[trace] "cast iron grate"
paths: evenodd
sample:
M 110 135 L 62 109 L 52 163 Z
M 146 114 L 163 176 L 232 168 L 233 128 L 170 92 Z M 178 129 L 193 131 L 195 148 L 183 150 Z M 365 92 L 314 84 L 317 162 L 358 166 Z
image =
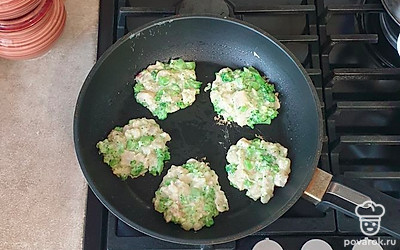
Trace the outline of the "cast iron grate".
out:
M 382 41 L 382 34 L 374 29 L 367 29 L 368 23 L 361 24 L 367 15 L 378 15 L 384 11 L 379 0 L 374 0 L 361 4 L 359 0 L 293 0 L 281 1 L 231 0 L 228 5 L 231 16 L 251 23 L 271 33 L 287 46 L 303 64 L 315 84 L 326 120 L 327 131 L 319 166 L 335 175 L 343 175 L 364 180 L 371 185 L 396 198 L 400 197 L 400 175 L 398 154 L 400 147 L 400 127 L 395 125 L 400 122 L 400 69 L 389 67 L 393 65 L 379 60 L 374 51 Z M 273 224 L 254 235 L 235 242 L 218 246 L 219 249 L 246 249 L 266 237 L 276 240 L 286 249 L 297 249 L 310 238 L 320 238 L 326 240 L 334 249 L 343 247 L 343 235 L 358 234 L 358 222 L 344 215 L 330 211 L 322 213 L 306 202 L 301 200 L 283 217 Z M 100 7 L 98 57 L 119 38 L 128 32 L 151 21 L 176 14 L 181 7 L 180 0 L 101 0 Z M 180 245 L 163 242 L 147 236 L 129 227 L 107 211 L 89 190 L 85 234 L 85 249 L 133 249 L 131 247 L 167 249 L 194 249 Z
M 321 43 L 321 63 L 327 119 L 331 167 L 333 175 L 343 175 L 362 180 L 381 191 L 396 198 L 400 198 L 400 162 L 397 156 L 400 149 L 400 129 L 398 125 L 400 121 L 400 69 L 389 67 L 390 65 L 378 60 L 375 51 L 385 38 L 381 33 L 366 33 L 366 29 L 360 28 L 366 16 L 377 15 L 384 13 L 384 9 L 379 1 L 369 1 L 363 4 L 339 4 L 321 0 L 317 1 L 320 39 Z M 337 212 L 338 231 L 348 233 L 359 232 L 359 222 Z M 339 17 L 346 20 L 346 25 L 353 28 L 344 29 L 340 24 L 332 25 L 332 20 Z M 347 60 L 339 59 L 347 52 Z M 355 51 L 355 45 L 361 48 Z

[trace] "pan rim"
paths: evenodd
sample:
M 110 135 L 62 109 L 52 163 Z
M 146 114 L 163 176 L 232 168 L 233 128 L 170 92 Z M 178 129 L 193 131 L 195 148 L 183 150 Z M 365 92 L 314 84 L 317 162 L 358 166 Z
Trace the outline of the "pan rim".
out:
M 259 28 L 251 24 L 244 21 L 229 17 L 223 17 L 211 15 L 176 15 L 154 20 L 128 33 L 119 39 L 104 52 L 95 64 L 84 81 L 78 96 L 75 108 L 73 126 L 73 134 L 75 151 L 80 167 L 88 185 L 100 202 L 114 215 L 119 219 L 136 230 L 155 238 L 174 243 L 192 245 L 212 245 L 230 242 L 245 237 L 262 229 L 274 222 L 290 209 L 300 198 L 311 180 L 317 166 L 320 156 L 322 148 L 323 128 L 323 122 L 320 102 L 315 88 L 311 79 L 304 68 L 294 54 L 273 36 Z M 312 160 L 312 166 L 308 167 L 313 169 L 305 176 L 303 181 L 296 191 L 288 201 L 284 207 L 273 214 L 270 218 L 276 218 L 263 221 L 257 226 L 252 227 L 238 233 L 222 237 L 210 239 L 188 239 L 168 236 L 158 233 L 136 224 L 135 222 L 129 219 L 121 213 L 112 205 L 105 198 L 98 190 L 93 179 L 91 178 L 83 164 L 83 158 L 79 148 L 79 128 L 80 106 L 81 106 L 91 80 L 96 73 L 98 69 L 107 58 L 121 44 L 150 28 L 167 23 L 187 19 L 209 19 L 218 21 L 222 21 L 238 25 L 257 33 L 272 42 L 288 56 L 302 73 L 305 78 L 317 108 L 318 124 L 318 138 L 316 154 Z

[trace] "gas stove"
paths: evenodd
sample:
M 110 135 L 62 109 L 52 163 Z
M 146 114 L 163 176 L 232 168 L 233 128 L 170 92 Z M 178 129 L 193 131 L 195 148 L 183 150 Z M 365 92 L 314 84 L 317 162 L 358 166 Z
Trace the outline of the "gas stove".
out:
M 253 24 L 273 35 L 288 47 L 303 64 L 316 87 L 324 116 L 325 132 L 323 148 L 318 167 L 335 175 L 342 175 L 362 180 L 371 186 L 395 198 L 400 199 L 400 160 L 398 156 L 400 149 L 400 70 L 400 60 L 392 40 L 399 27 L 393 23 L 379 0 L 290 0 L 282 1 L 231 0 L 213 6 L 213 14 L 230 16 Z M 344 247 L 345 240 L 357 240 L 365 237 L 360 231 L 359 222 L 338 212 L 330 211 L 322 212 L 306 201 L 301 199 L 282 217 L 269 226 L 252 235 L 237 241 L 214 246 L 195 246 L 181 245 L 162 241 L 143 234 L 128 226 L 106 210 L 89 189 L 88 194 L 84 249 L 251 249 L 258 242 L 267 238 L 277 242 L 284 250 L 299 249 L 311 239 L 319 239 L 324 241 L 334 249 L 352 249 L 352 246 Z M 205 1 L 175 0 L 100 0 L 98 57 L 118 39 L 127 33 L 153 20 L 177 14 L 210 12 L 203 9 Z M 400 245 L 395 246 L 381 246 L 381 249 L 399 249 Z M 382 234 L 376 236 L 382 239 L 393 239 Z

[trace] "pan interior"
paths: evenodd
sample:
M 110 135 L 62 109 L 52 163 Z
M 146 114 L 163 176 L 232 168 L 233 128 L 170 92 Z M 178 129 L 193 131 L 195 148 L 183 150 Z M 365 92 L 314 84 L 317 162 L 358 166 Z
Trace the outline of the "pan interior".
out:
M 133 35 L 126 37 L 114 46 L 101 58 L 87 78 L 78 101 L 75 122 L 75 140 L 77 153 L 85 176 L 90 186 L 106 207 L 128 224 L 155 237 L 170 241 L 195 244 L 206 243 L 219 243 L 233 240 L 259 230 L 272 222 L 285 212 L 300 196 L 312 174 L 319 154 L 320 140 L 320 116 L 316 99 L 302 71 L 286 52 L 271 39 L 242 24 L 225 19 L 201 17 L 192 17 L 154 24 Z M 133 96 L 134 76 L 156 60 L 167 61 L 173 57 L 196 62 L 196 72 L 198 79 L 203 82 L 201 92 L 192 106 L 169 115 L 167 119 L 162 121 L 157 120 L 163 130 L 169 133 L 173 140 L 168 144 L 171 154 L 171 161 L 167 163 L 161 176 L 154 177 L 150 174 L 133 180 L 122 181 L 113 175 L 108 166 L 104 164 L 96 149 L 95 144 L 106 137 L 112 128 L 126 124 L 130 119 L 145 117 L 155 119 L 148 110 L 136 102 Z M 211 228 L 204 228 L 197 232 L 186 232 L 178 226 L 164 221 L 163 216 L 154 210 L 152 200 L 154 193 L 166 172 L 172 164 L 179 165 L 191 157 L 199 159 L 206 157 L 212 168 L 218 174 L 220 183 L 229 201 L 230 210 L 219 215 Z M 214 119 L 215 113 L 209 98 L 209 92 L 204 92 L 204 87 L 215 78 L 214 73 L 227 66 L 233 68 L 240 68 L 244 66 L 254 66 L 274 83 L 280 95 L 281 107 L 279 116 L 269 125 L 257 125 L 254 130 L 236 125 L 217 125 Z M 265 205 L 253 201 L 241 192 L 230 186 L 224 168 L 226 164 L 225 155 L 230 145 L 235 144 L 242 136 L 251 139 L 257 134 L 269 141 L 280 143 L 289 149 L 289 157 L 292 161 L 292 170 L 287 185 L 283 188 L 276 188 L 273 198 Z

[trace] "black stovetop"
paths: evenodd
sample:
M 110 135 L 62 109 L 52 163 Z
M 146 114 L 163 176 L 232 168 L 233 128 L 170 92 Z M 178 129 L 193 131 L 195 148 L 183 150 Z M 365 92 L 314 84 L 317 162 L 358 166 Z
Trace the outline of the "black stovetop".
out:
M 276 37 L 289 48 L 302 63 L 313 81 L 321 101 L 325 122 L 325 132 L 324 144 L 319 167 L 336 175 L 341 175 L 361 179 L 375 188 L 396 198 L 400 198 L 400 160 L 397 155 L 400 150 L 400 70 L 400 58 L 383 35 L 379 21 L 380 15 L 384 15 L 384 9 L 379 0 L 370 1 L 356 0 L 277 0 L 271 1 L 243 0 L 229 0 L 229 8 L 232 16 L 256 25 Z M 299 200 L 284 216 L 266 228 L 246 238 L 214 247 L 214 249 L 250 249 L 259 241 L 266 238 L 277 240 L 284 250 L 299 249 L 307 240 L 315 238 L 322 239 L 329 243 L 333 249 L 352 249 L 343 247 L 344 239 L 358 239 L 363 238 L 359 228 L 359 222 L 340 213 L 332 211 L 322 212 L 304 200 Z M 126 33 L 155 19 L 178 14 L 181 9 L 181 0 L 100 0 L 98 57 L 113 43 Z M 134 230 L 109 213 L 89 189 L 88 196 L 84 249 L 201 249 L 201 247 L 180 245 L 158 240 Z M 397 248 L 383 246 L 383 250 Z M 389 236 L 379 235 L 384 238 Z

